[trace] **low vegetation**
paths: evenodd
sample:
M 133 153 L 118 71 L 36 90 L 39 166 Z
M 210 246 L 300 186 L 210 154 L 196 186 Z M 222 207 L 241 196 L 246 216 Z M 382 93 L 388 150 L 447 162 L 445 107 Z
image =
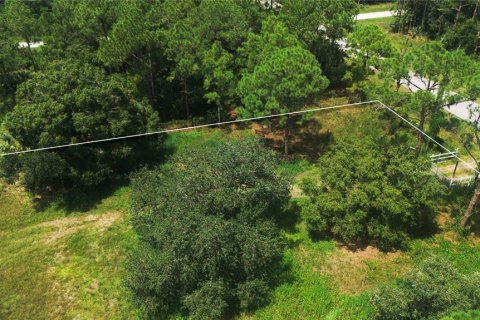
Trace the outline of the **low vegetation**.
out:
M 447 165 L 437 171 L 428 156 L 442 150 L 378 103 L 373 103 L 174 133 L 0 157 L 0 319 L 315 319 L 362 320 L 477 319 L 480 307 L 479 179 L 446 181 Z M 449 148 L 457 148 L 479 170 L 479 119 L 467 122 L 446 115 L 445 106 L 480 97 L 478 25 L 479 1 L 442 0 L 381 2 L 348 0 L 216 1 L 174 1 L 62 0 L 42 1 L 0 0 L 0 153 L 28 150 L 172 128 L 379 99 Z M 355 22 L 357 13 L 393 9 L 398 9 L 394 17 Z M 463 177 L 466 167 L 458 166 L 458 174 Z
M 375 311 L 375 318 L 380 319 L 437 319 L 453 311 L 475 309 L 480 308 L 480 273 L 475 273 L 467 276 L 462 274 L 450 263 L 444 259 L 436 257 L 427 259 L 396 283 L 383 288 L 373 296 L 373 304 Z

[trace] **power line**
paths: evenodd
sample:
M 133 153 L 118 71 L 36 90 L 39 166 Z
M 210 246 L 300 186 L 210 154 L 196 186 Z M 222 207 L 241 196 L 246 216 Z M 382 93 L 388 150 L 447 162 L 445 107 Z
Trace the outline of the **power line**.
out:
M 171 129 L 167 129 L 158 131 L 115 137 L 82 142 L 46 147 L 26 150 L 6 153 L 0 154 L 1 157 L 6 156 L 23 154 L 42 151 L 60 149 L 77 146 L 93 144 L 112 141 L 122 140 L 146 136 L 155 135 L 166 133 L 171 133 L 191 130 L 209 127 L 239 123 L 284 116 L 315 112 L 340 108 L 351 106 L 358 106 L 376 102 L 376 100 L 356 103 L 346 104 L 328 107 L 316 108 L 305 110 L 296 111 L 270 115 L 240 119 L 193 126 Z

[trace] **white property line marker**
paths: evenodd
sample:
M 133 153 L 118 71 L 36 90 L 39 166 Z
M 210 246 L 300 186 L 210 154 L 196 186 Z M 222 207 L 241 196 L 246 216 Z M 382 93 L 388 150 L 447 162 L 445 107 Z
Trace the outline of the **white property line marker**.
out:
M 480 174 L 480 173 L 477 169 L 472 166 L 467 162 L 459 157 L 456 153 L 449 150 L 441 144 L 427 134 L 401 115 L 399 114 L 391 108 L 386 105 L 382 102 L 378 100 L 374 101 L 380 104 L 385 108 L 401 119 L 430 140 L 432 141 L 446 151 L 451 155 L 456 158 L 463 163 L 468 167 L 473 170 L 478 174 Z
M 315 108 L 304 110 L 283 113 L 263 116 L 247 118 L 201 125 L 156 131 L 116 137 L 103 139 L 94 140 L 83 142 L 67 144 L 26 150 L 0 154 L 0 157 L 23 154 L 42 151 L 52 150 L 84 145 L 94 144 L 104 142 L 122 140 L 133 138 L 160 134 L 165 133 L 171 133 L 192 130 L 202 128 L 246 122 L 257 120 L 273 118 L 284 116 L 308 113 L 335 109 L 352 106 L 359 106 L 367 104 L 378 103 L 425 136 L 453 156 L 480 175 L 480 172 L 453 152 L 449 150 L 405 118 L 379 100 L 368 101 L 334 106 L 329 107 Z
M 348 104 L 339 105 L 335 106 L 296 111 L 277 114 L 255 117 L 214 123 L 201 125 L 178 128 L 172 129 L 168 129 L 157 131 L 123 136 L 94 140 L 83 142 L 60 145 L 26 150 L 6 153 L 0 154 L 0 156 L 5 156 L 22 154 L 50 150 L 59 149 L 76 146 L 92 144 L 111 141 L 122 140 L 133 138 L 160 134 L 165 133 L 169 133 L 185 131 L 202 128 L 231 124 L 278 117 L 289 115 L 308 113 L 351 106 L 356 106 L 378 102 L 374 100 L 375 101 L 370 101 Z

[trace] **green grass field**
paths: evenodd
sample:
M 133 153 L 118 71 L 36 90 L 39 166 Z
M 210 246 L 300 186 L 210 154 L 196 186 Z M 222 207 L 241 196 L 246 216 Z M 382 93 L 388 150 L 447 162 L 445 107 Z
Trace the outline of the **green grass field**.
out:
M 386 3 L 381 3 L 370 5 L 361 5 L 360 8 L 360 13 L 367 13 L 376 12 L 387 11 L 391 10 L 394 5 L 394 3 L 392 2 L 384 2 Z
M 104 187 L 101 192 L 90 193 L 76 191 L 43 205 L 16 186 L 2 186 L 0 191 L 0 319 L 141 319 L 141 312 L 133 302 L 131 294 L 124 284 L 125 275 L 124 264 L 127 251 L 137 241 L 129 222 L 129 197 L 130 189 L 126 180 L 120 180 Z M 369 302 L 369 294 L 380 286 L 395 280 L 428 255 L 435 254 L 445 256 L 465 272 L 480 271 L 480 241 L 474 237 L 462 238 L 448 228 L 451 219 L 447 213 L 459 211 L 465 204 L 456 197 L 453 205 L 443 205 L 439 211 L 440 232 L 422 239 L 413 240 L 408 251 L 383 253 L 372 247 L 352 252 L 332 241 L 312 241 L 295 209 L 286 220 L 292 221 L 284 233 L 289 245 L 284 257 L 285 264 L 290 266 L 290 276 L 273 291 L 270 304 L 252 314 L 240 314 L 239 319 L 371 319 L 373 310 Z M 298 184 L 301 179 L 315 173 L 315 154 L 322 154 L 334 137 L 355 133 L 355 119 L 363 112 L 367 117 L 372 109 L 355 107 L 342 110 L 316 113 L 304 126 L 297 128 L 292 142 L 298 154 L 280 166 L 281 172 L 294 178 L 292 208 L 303 200 Z M 171 152 L 197 145 L 213 144 L 230 135 L 238 136 L 251 134 L 256 131 L 249 127 L 229 127 L 186 132 L 170 135 L 165 142 Z M 320 105 L 332 105 L 344 103 L 344 99 L 331 97 Z
M 129 301 L 129 293 L 123 285 L 124 274 L 122 266 L 127 248 L 136 240 L 127 222 L 128 187 L 117 187 L 112 194 L 98 201 L 91 209 L 84 211 L 67 209 L 59 203 L 52 204 L 48 209 L 38 211 L 33 208 L 32 199 L 18 187 L 9 187 L 0 192 L 0 257 L 0 319 L 106 319 L 137 318 L 138 312 Z

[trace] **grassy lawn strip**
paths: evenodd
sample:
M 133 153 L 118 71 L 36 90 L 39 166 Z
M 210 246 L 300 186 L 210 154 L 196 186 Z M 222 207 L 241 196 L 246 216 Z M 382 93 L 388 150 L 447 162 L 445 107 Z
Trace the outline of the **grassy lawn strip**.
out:
M 64 209 L 51 207 L 41 212 L 36 212 L 26 194 L 14 187 L 10 187 L 0 193 L 1 230 L 0 238 L 0 319 L 92 319 L 110 319 L 137 318 L 138 312 L 129 301 L 129 293 L 123 285 L 124 276 L 122 267 L 125 256 L 125 248 L 135 242 L 134 234 L 125 222 L 126 216 L 124 209 L 129 188 L 120 188 L 112 195 L 101 202 L 93 209 L 86 212 L 68 212 Z
M 364 20 L 358 20 L 356 23 L 360 25 L 366 25 L 371 24 L 376 25 L 386 31 L 390 29 L 390 25 L 394 22 L 395 18 L 393 17 L 383 17 L 385 18 L 380 18 Z
M 361 5 L 360 8 L 360 13 L 369 13 L 376 12 L 389 11 L 393 8 L 394 4 L 393 2 L 388 2 L 384 3 L 380 3 L 371 5 Z

